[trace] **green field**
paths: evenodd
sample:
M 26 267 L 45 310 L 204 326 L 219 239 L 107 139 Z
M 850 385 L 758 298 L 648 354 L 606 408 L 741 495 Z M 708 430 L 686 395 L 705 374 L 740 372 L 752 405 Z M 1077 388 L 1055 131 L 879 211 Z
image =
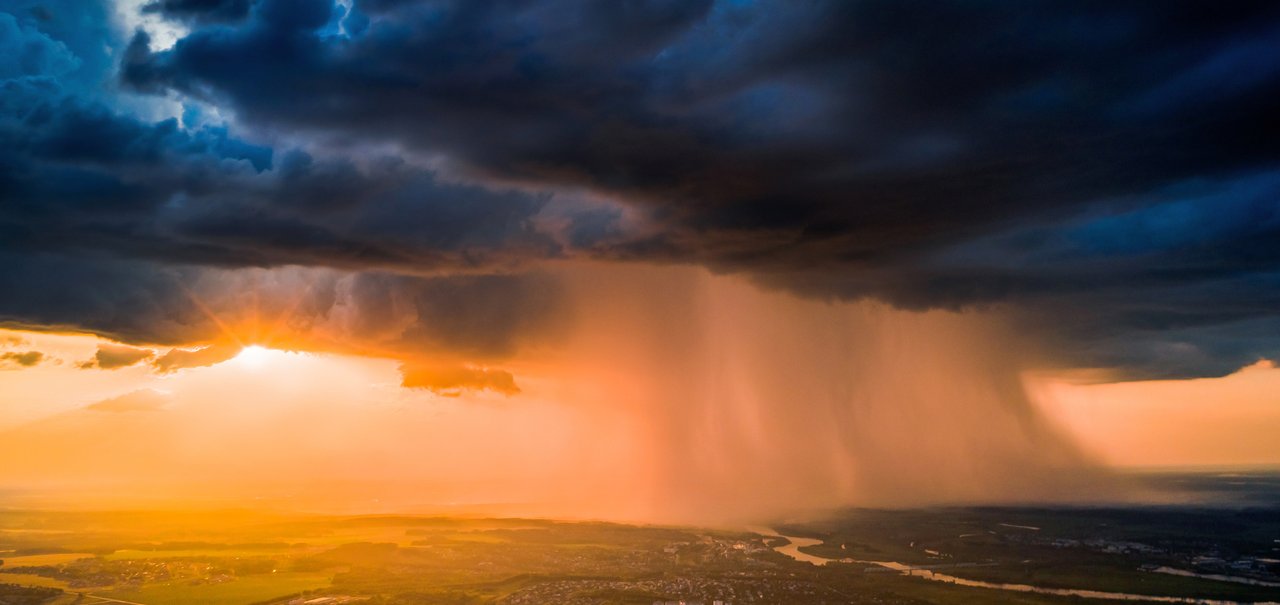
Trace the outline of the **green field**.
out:
M 221 605 L 254 603 L 301 592 L 328 587 L 333 576 L 323 573 L 279 573 L 241 578 L 228 582 L 212 584 L 193 584 L 189 582 L 169 582 L 148 584 L 139 588 L 95 592 L 91 594 L 154 605 Z
M 4 565 L 11 568 L 15 567 L 32 566 L 55 565 L 72 562 L 79 559 L 95 557 L 93 553 L 55 553 L 53 554 L 48 554 L 17 556 L 10 556 L 0 557 L 0 561 L 3 561 Z
M 40 586 L 65 589 L 69 587 L 66 582 L 55 579 L 32 574 L 10 573 L 0 573 L 0 583 L 8 583 L 29 586 Z

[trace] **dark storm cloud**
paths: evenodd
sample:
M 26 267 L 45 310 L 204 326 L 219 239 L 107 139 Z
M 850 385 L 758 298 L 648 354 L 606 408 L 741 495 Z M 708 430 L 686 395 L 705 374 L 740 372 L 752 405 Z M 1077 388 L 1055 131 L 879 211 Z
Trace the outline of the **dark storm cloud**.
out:
M 7 293 L 0 300 L 0 325 L 23 327 L 45 327 L 88 330 L 120 341 L 177 344 L 210 338 L 216 329 L 192 302 L 182 286 L 184 279 L 193 279 L 194 271 L 188 268 L 172 268 L 151 264 L 38 253 L 0 252 L 0 291 Z
M 564 325 L 567 301 L 556 279 L 540 273 L 423 277 L 377 272 L 350 272 L 316 268 L 224 269 L 142 260 L 95 260 L 74 256 L 43 254 L 20 256 L 0 253 L 0 292 L 0 326 L 57 328 L 89 331 L 123 342 L 146 343 L 173 348 L 151 357 L 149 349 L 112 345 L 103 346 L 83 367 L 113 368 L 145 361 L 160 373 L 214 364 L 234 357 L 245 344 L 330 350 L 408 359 L 430 360 L 447 368 L 465 362 L 504 361 L 524 345 L 557 337 Z
M 423 279 L 390 274 L 364 273 L 354 277 L 343 290 L 349 304 L 362 310 L 349 328 L 352 333 L 382 338 L 385 345 L 399 349 L 431 351 L 450 351 L 483 359 L 501 358 L 515 353 L 526 339 L 536 341 L 554 337 L 564 325 L 565 296 L 559 283 L 549 276 L 536 273 L 513 275 L 454 276 L 445 278 Z
M 358 2 L 353 10 L 371 21 L 357 36 L 327 34 L 334 7 L 325 0 L 264 1 L 245 27 L 197 30 L 168 52 L 140 55 L 125 65 L 125 80 L 146 89 L 170 88 L 230 103 L 252 122 L 404 142 L 444 152 L 494 176 L 591 185 L 659 205 L 673 228 L 663 238 L 672 255 L 733 263 L 716 244 L 740 231 L 789 234 L 781 253 L 805 259 L 819 241 L 840 236 L 839 256 L 895 256 L 943 238 L 961 238 L 1019 214 L 1148 190 L 1189 173 L 1221 174 L 1277 160 L 1269 108 L 1277 90 L 1277 58 L 1257 51 L 1280 43 L 1275 6 L 1187 4 L 1154 8 L 1144 4 L 983 5 L 840 3 L 625 3 L 614 9 L 585 8 L 577 3 Z
M 144 4 L 142 11 L 148 13 L 158 13 L 168 17 L 184 21 L 212 22 L 241 20 L 248 16 L 251 0 L 157 0 Z
M 152 259 L 181 264 L 229 266 L 323 265 L 354 269 L 383 268 L 420 273 L 465 270 L 485 271 L 561 254 L 557 239 L 536 229 L 534 219 L 550 195 L 443 181 L 433 172 L 388 153 L 359 154 L 262 145 L 234 135 L 226 124 L 201 119 L 198 105 L 189 105 L 181 118 L 149 120 L 101 93 L 103 69 L 86 64 L 74 51 L 93 39 L 108 46 L 114 39 L 94 29 L 52 30 L 31 11 L 0 12 L 0 43 L 7 51 L 0 67 L 0 247 L 18 254 L 81 252 L 93 256 Z M 127 58 L 147 42 L 144 35 L 118 54 Z
M 1044 3 L 649 1 L 642 2 L 357 0 L 348 8 L 328 0 L 161 0 L 144 8 L 193 28 L 170 49 L 157 50 L 145 34 L 115 41 L 119 81 L 134 91 L 235 114 L 238 136 L 225 125 L 139 119 L 82 84 L 100 63 L 85 40 L 99 34 L 46 26 L 29 7 L 0 22 L 21 59 L 0 61 L 0 250 L 32 268 L 78 252 L 107 255 L 94 271 L 128 271 L 110 263 L 225 267 L 301 265 L 380 271 L 369 283 L 388 282 L 394 273 L 492 273 L 558 257 L 690 263 L 749 274 L 763 283 L 818 297 L 875 297 L 913 308 L 1006 304 L 1064 352 L 1063 363 L 1119 367 L 1137 375 L 1212 375 L 1280 352 L 1280 337 L 1253 337 L 1279 318 L 1280 141 L 1280 6 L 1270 2 L 1080 2 Z M 435 282 L 436 301 L 414 299 L 414 286 L 397 285 L 398 302 L 381 301 L 355 281 L 349 295 L 437 318 L 461 313 L 457 326 L 403 338 L 485 352 L 508 351 L 523 323 L 465 319 L 497 296 L 468 281 L 455 301 Z M 39 323 L 53 311 L 9 300 L 12 321 Z M 113 335 L 144 329 L 100 310 L 91 316 Z M 173 291 L 132 302 L 123 285 L 116 304 L 165 306 Z M 582 190 L 620 207 L 564 205 Z M 268 133 L 289 145 L 245 140 L 244 132 Z M 410 160 L 437 157 L 449 178 Z M 627 227 L 621 205 L 644 220 Z M 404 335 L 402 326 L 372 326 Z
M 87 86 L 99 85 L 114 69 L 113 64 L 119 60 L 113 47 L 121 43 L 112 25 L 111 7 L 105 3 L 91 0 L 6 0 L 0 3 L 0 34 L 0 80 L 22 76 L 55 77 L 64 83 Z M 101 90 L 85 91 L 97 95 Z
M 363 167 L 346 158 L 316 160 L 303 151 L 287 151 L 277 167 L 272 149 L 231 138 L 223 127 L 182 128 L 175 119 L 149 123 L 70 96 L 58 96 L 56 86 L 38 81 L 0 81 L 6 95 L 0 116 L 1 203 L 5 204 L 0 231 L 8 236 L 0 246 L 64 250 L 70 247 L 97 248 L 115 254 L 224 265 L 319 264 L 357 267 L 383 266 L 416 271 L 478 267 L 558 254 L 556 242 L 535 230 L 531 220 L 548 198 L 536 195 L 439 182 L 433 173 L 389 160 L 376 160 Z

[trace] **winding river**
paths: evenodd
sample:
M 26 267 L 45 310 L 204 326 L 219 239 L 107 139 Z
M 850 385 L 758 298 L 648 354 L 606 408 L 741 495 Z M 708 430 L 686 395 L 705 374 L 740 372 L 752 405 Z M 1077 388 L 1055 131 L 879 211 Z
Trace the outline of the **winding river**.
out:
M 1096 599 L 1188 604 L 1193 605 L 1280 605 L 1274 601 L 1258 602 L 1245 602 L 1187 597 L 1156 596 L 1091 590 L 1042 587 L 1024 584 L 1000 583 L 966 579 L 941 573 L 928 569 L 896 562 L 827 558 L 802 552 L 799 548 L 821 544 L 822 540 L 784 535 L 770 528 L 755 527 L 749 530 L 767 537 L 779 537 L 788 540 L 788 545 L 774 547 L 775 550 L 798 561 L 819 565 L 835 562 L 847 562 L 877 565 L 907 575 L 929 580 L 964 586 L 1016 592 L 1024 592 L 1060 596 L 1071 596 Z

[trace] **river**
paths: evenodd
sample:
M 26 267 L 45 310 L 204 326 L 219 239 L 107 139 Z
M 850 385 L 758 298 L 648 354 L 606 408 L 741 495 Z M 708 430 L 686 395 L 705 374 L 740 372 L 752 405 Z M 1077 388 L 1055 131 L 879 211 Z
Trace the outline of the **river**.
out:
M 998 583 L 967 579 L 936 572 L 932 570 L 897 562 L 847 559 L 833 559 L 810 554 L 800 551 L 802 547 L 820 545 L 822 540 L 784 535 L 770 528 L 755 527 L 749 530 L 764 536 L 784 538 L 789 541 L 788 545 L 773 547 L 779 552 L 798 561 L 819 565 L 826 565 L 833 562 L 846 562 L 877 565 L 907 575 L 933 581 L 943 582 L 964 586 L 1016 592 L 1025 592 L 1061 596 L 1073 596 L 1086 598 L 1125 601 L 1136 601 L 1185 604 L 1192 605 L 1280 605 L 1274 601 L 1258 602 L 1245 602 L 1184 597 L 1159 596 L 1090 590 L 1043 587 L 1024 584 Z

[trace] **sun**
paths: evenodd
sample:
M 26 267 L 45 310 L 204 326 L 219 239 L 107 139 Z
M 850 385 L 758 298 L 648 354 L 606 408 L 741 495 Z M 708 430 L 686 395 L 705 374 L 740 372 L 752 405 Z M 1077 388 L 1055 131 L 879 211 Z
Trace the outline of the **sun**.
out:
M 255 368 L 260 367 L 269 360 L 272 350 L 258 345 L 250 345 L 244 347 L 234 358 L 237 363 L 249 367 Z

